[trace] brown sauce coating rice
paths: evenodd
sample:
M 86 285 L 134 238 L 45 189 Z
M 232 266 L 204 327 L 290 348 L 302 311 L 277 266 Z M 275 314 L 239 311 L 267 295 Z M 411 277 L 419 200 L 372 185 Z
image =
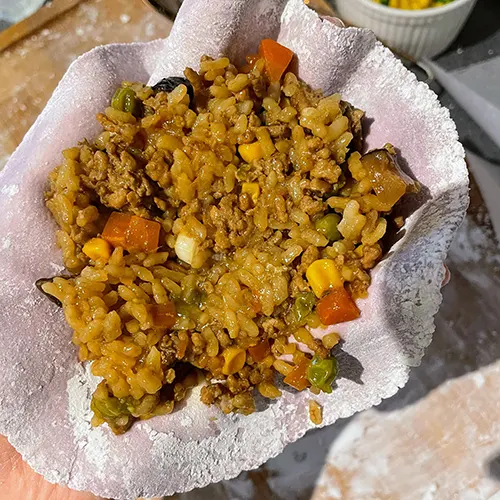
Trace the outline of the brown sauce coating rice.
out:
M 135 420 L 170 413 L 203 375 L 207 383 L 201 390 L 202 403 L 219 405 L 223 412 L 255 412 L 254 391 L 269 399 L 281 396 L 278 381 L 300 366 L 310 365 L 311 356 L 327 361 L 338 338 L 332 334 L 324 343 L 314 338 L 308 330 L 321 325 L 313 273 L 305 275 L 315 262 L 328 261 L 352 298 L 366 297 L 370 279 L 369 271 L 382 258 L 382 241 L 394 203 L 386 200 L 377 182 L 382 178 L 412 186 L 396 169 L 391 146 L 363 156 L 362 113 L 336 95 L 326 97 L 299 81 L 293 73 L 286 73 L 280 82 L 268 82 L 262 59 L 255 58 L 247 69 L 237 69 L 226 57 L 216 60 L 203 56 L 199 73 L 189 68 L 184 73 L 194 89 L 195 101 L 191 102 L 184 84 L 167 93 L 136 83 L 123 83 L 123 88 L 133 90 L 141 111 L 137 115 L 110 107 L 96 116 L 103 129 L 96 139 L 64 151 L 64 162 L 50 174 L 47 205 L 59 226 L 56 237 L 71 278 L 56 277 L 42 288 L 61 302 L 81 361 L 92 361 L 92 373 L 103 379 L 93 396 L 94 426 L 106 422 L 116 434 L 125 432 Z M 112 212 L 122 212 L 161 224 L 159 248 L 154 252 L 130 251 L 117 245 L 108 256 L 90 258 L 83 245 L 96 238 L 101 241 L 104 228 Z M 175 304 L 175 323 L 169 327 L 158 326 L 154 306 Z M 308 346 L 309 354 L 298 349 L 295 341 Z M 336 214 L 326 226 L 327 214 Z

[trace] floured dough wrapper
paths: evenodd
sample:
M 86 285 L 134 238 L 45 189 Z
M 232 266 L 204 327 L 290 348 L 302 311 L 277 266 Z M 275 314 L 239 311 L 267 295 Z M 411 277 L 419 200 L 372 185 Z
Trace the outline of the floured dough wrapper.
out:
M 1 174 L 0 209 L 1 217 L 0 266 L 0 429 L 34 469 L 51 481 L 116 499 L 172 494 L 236 476 L 239 472 L 256 467 L 282 451 L 285 445 L 301 437 L 311 426 L 307 402 L 314 397 L 323 407 L 323 426 L 376 404 L 393 394 L 406 383 L 410 367 L 418 365 L 434 329 L 433 317 L 441 301 L 440 289 L 446 252 L 468 204 L 468 181 L 463 152 L 453 122 L 426 85 L 418 82 L 369 31 L 350 28 L 342 29 L 316 15 L 299 0 L 280 1 L 256 0 L 185 0 L 169 39 L 143 44 L 101 46 L 79 58 L 69 69 L 46 107 Z M 34 286 L 36 279 L 60 273 L 62 258 L 54 243 L 55 224 L 43 202 L 48 173 L 61 162 L 61 151 L 98 132 L 95 114 L 105 108 L 115 88 L 124 80 L 157 82 L 162 77 L 180 75 L 186 66 L 198 67 L 200 55 L 227 55 L 237 60 L 256 50 L 260 38 L 273 37 L 297 53 L 299 76 L 314 88 L 322 88 L 326 93 L 341 92 L 342 97 L 363 110 L 372 121 L 367 139 L 370 149 L 390 142 L 398 147 L 404 167 L 424 185 L 419 198 L 406 198 L 408 217 L 404 235 L 374 271 L 368 299 L 359 302 L 362 317 L 339 330 L 345 340 L 336 389 L 331 394 L 285 393 L 250 416 L 223 415 L 219 410 L 202 405 L 197 388 L 185 405 L 173 414 L 136 423 L 128 433 L 117 437 L 105 426 L 91 428 L 90 398 L 97 381 L 80 364 L 61 310 L 41 296 Z

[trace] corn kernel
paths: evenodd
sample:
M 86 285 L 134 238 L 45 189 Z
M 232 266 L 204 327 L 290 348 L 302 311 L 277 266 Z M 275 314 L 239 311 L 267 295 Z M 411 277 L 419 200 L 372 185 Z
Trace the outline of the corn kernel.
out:
M 258 183 L 253 182 L 253 183 L 246 182 L 242 184 L 242 193 L 245 193 L 249 194 L 251 198 L 254 205 L 256 205 L 260 194 L 260 187 Z
M 251 144 L 244 144 L 239 146 L 238 151 L 243 160 L 248 163 L 251 163 L 256 160 L 260 159 L 265 155 L 259 142 L 255 142 Z
M 110 244 L 105 240 L 101 238 L 93 238 L 86 243 L 83 247 L 83 253 L 91 259 L 95 261 L 101 259 L 105 259 L 106 261 L 110 258 L 112 251 Z
M 312 263 L 308 268 L 306 272 L 306 277 L 313 291 L 318 298 L 321 298 L 325 291 L 332 287 L 339 288 L 343 286 L 343 280 L 333 260 L 329 259 L 319 259 Z
M 221 372 L 225 375 L 230 375 L 235 373 L 242 369 L 246 361 L 246 351 L 240 348 L 236 347 L 230 347 L 226 349 L 222 354 L 224 358 L 224 364 Z

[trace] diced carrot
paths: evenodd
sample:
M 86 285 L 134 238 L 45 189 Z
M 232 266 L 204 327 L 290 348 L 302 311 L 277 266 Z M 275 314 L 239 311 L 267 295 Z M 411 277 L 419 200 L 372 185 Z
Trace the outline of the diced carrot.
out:
M 293 51 L 271 39 L 263 39 L 260 44 L 259 49 L 259 53 L 262 58 L 264 58 L 265 62 L 266 71 L 271 81 L 279 81 L 293 58 Z
M 307 359 L 302 362 L 296 365 L 292 371 L 284 378 L 284 382 L 299 391 L 301 391 L 308 387 L 310 384 L 307 378 L 307 370 L 310 364 L 310 360 Z
M 159 223 L 136 216 L 132 216 L 127 233 L 125 249 L 129 251 L 139 251 L 152 252 L 156 251 L 159 245 L 159 238 L 161 227 Z
M 325 325 L 330 325 L 353 320 L 360 316 L 360 312 L 358 308 L 348 292 L 345 288 L 332 288 L 329 293 L 319 300 L 316 309 L 321 321 Z
M 134 216 L 118 212 L 113 212 L 110 216 L 106 224 L 101 237 L 115 247 L 120 246 L 130 252 L 137 252 L 141 251 L 148 252 L 154 252 L 158 249 L 161 225 L 157 222 Z
M 248 347 L 248 352 L 252 357 L 254 361 L 259 362 L 266 358 L 271 352 L 270 346 L 268 340 L 265 340 L 254 346 Z
M 133 216 L 119 212 L 112 212 L 106 224 L 102 233 L 102 238 L 109 242 L 109 243 L 115 247 L 119 246 L 124 247 L 127 235 L 127 231 L 132 217 Z
M 159 328 L 171 328 L 175 323 L 177 318 L 175 304 L 170 301 L 164 304 L 153 304 L 148 306 L 148 309 L 152 317 L 153 326 Z

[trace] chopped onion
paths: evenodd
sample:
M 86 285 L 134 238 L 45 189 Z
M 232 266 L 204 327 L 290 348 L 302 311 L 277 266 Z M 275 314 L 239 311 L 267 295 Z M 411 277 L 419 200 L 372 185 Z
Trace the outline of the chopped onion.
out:
M 199 244 L 196 239 L 192 237 L 182 233 L 180 233 L 177 238 L 175 245 L 175 251 L 178 258 L 187 263 L 191 265 L 197 252 L 198 252 Z

